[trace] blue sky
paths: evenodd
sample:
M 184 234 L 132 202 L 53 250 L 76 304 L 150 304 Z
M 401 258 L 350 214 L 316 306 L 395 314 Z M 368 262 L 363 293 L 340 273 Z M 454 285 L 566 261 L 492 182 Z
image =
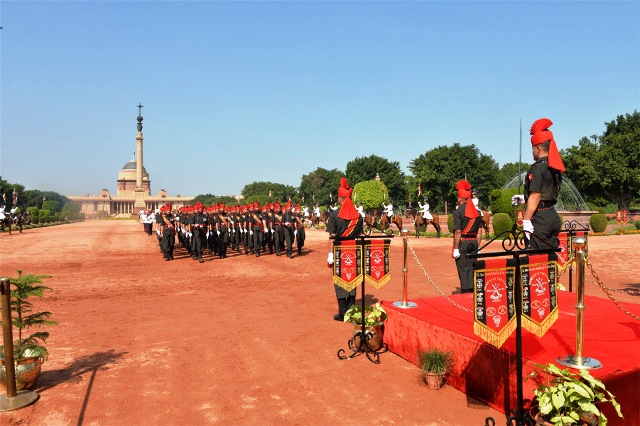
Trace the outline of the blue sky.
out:
M 5 1 L 0 2 L 0 176 L 9 182 L 68 195 L 96 194 L 104 187 L 115 193 L 118 170 L 131 159 L 135 147 L 137 103 L 143 103 L 144 164 L 151 177 L 152 194 L 166 188 L 170 195 L 236 194 L 253 181 L 270 181 L 298 187 L 301 177 L 319 167 L 344 170 L 348 160 L 374 154 L 399 162 L 406 174 L 411 160 L 440 145 L 476 145 L 482 153 L 490 155 L 500 164 L 518 161 L 520 119 L 523 130 L 522 160 L 531 161 L 527 130 L 536 118 L 549 117 L 560 150 L 577 144 L 581 137 L 604 132 L 604 123 L 640 107 L 640 1 L 447 1 L 330 1 L 193 2 L 183 1 Z

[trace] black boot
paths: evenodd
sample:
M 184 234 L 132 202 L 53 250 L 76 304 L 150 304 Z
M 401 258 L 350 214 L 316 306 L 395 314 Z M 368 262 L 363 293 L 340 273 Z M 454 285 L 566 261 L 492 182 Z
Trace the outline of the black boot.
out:
M 356 300 L 356 296 L 354 295 L 352 296 L 350 295 L 347 300 L 347 310 L 351 308 L 354 304 L 355 305 Z
M 339 308 L 339 313 L 335 314 L 333 318 L 334 320 L 343 322 L 345 313 L 347 310 L 347 303 L 348 299 L 346 298 L 339 298 L 341 299 L 337 299 Z

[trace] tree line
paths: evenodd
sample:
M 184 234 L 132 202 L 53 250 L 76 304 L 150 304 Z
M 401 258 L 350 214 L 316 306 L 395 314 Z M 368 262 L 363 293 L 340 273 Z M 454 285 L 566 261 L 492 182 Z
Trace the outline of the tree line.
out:
M 520 173 L 528 170 L 530 163 L 507 163 L 500 167 L 490 155 L 482 153 L 475 145 L 453 144 L 434 147 L 409 162 L 410 175 L 405 175 L 399 164 L 376 155 L 356 158 L 346 163 L 344 170 L 318 168 L 302 176 L 299 187 L 264 181 L 246 184 L 241 192 L 245 202 L 254 201 L 262 203 L 291 201 L 299 204 L 327 206 L 337 201 L 337 190 L 341 177 L 346 176 L 352 186 L 365 182 L 372 182 L 371 186 L 362 184 L 360 194 L 355 194 L 356 200 L 361 199 L 365 208 L 378 208 L 381 200 L 386 203 L 390 198 L 395 206 L 415 205 L 428 195 L 431 210 L 441 212 L 445 210 L 445 203 L 452 208 L 456 201 L 455 182 L 465 177 L 473 184 L 482 205 L 489 206 L 491 192 L 502 187 Z M 610 122 L 605 122 L 603 134 L 580 138 L 578 144 L 560 151 L 567 170 L 565 174 L 590 206 L 605 207 L 612 204 L 618 209 L 629 209 L 640 204 L 640 113 L 636 110 L 631 114 L 620 115 Z M 6 196 L 6 204 L 10 206 L 12 194 L 16 191 L 19 208 L 36 207 L 58 213 L 65 207 L 76 210 L 67 197 L 51 191 L 25 190 L 23 185 L 10 183 L 0 178 L 0 193 Z M 193 199 L 207 205 L 224 202 L 229 205 L 237 204 L 236 198 L 202 193 Z M 383 192 L 374 196 L 367 191 Z

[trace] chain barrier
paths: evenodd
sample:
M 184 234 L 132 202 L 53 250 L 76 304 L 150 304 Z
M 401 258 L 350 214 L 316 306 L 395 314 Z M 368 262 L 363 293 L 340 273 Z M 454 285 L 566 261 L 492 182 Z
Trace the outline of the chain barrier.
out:
M 413 255 L 416 262 L 429 282 L 431 283 L 436 290 L 442 296 L 448 301 L 457 307 L 461 309 L 466 312 L 473 313 L 473 311 L 469 309 L 462 306 L 454 301 L 448 296 L 435 284 L 426 271 L 419 260 L 408 239 L 407 240 L 407 244 Z
M 636 295 L 640 295 L 640 292 L 633 290 L 629 291 L 612 289 L 605 286 L 599 278 L 596 272 L 591 264 L 587 260 L 587 267 L 590 269 L 591 273 L 597 282 L 589 281 L 594 284 L 597 284 L 602 290 L 617 307 L 623 312 L 636 320 L 640 321 L 640 317 L 632 313 L 625 308 L 620 305 L 620 302 L 615 299 L 611 293 L 612 292 L 616 292 L 629 294 Z

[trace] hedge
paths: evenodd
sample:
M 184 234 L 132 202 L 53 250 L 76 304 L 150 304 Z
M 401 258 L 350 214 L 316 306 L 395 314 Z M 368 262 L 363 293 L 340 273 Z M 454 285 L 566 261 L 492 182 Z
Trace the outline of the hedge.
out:
M 593 214 L 590 219 L 590 223 L 591 229 L 595 232 L 599 233 L 603 233 L 605 230 L 607 226 L 607 220 L 606 215 L 602 213 L 597 213 L 599 214 Z

